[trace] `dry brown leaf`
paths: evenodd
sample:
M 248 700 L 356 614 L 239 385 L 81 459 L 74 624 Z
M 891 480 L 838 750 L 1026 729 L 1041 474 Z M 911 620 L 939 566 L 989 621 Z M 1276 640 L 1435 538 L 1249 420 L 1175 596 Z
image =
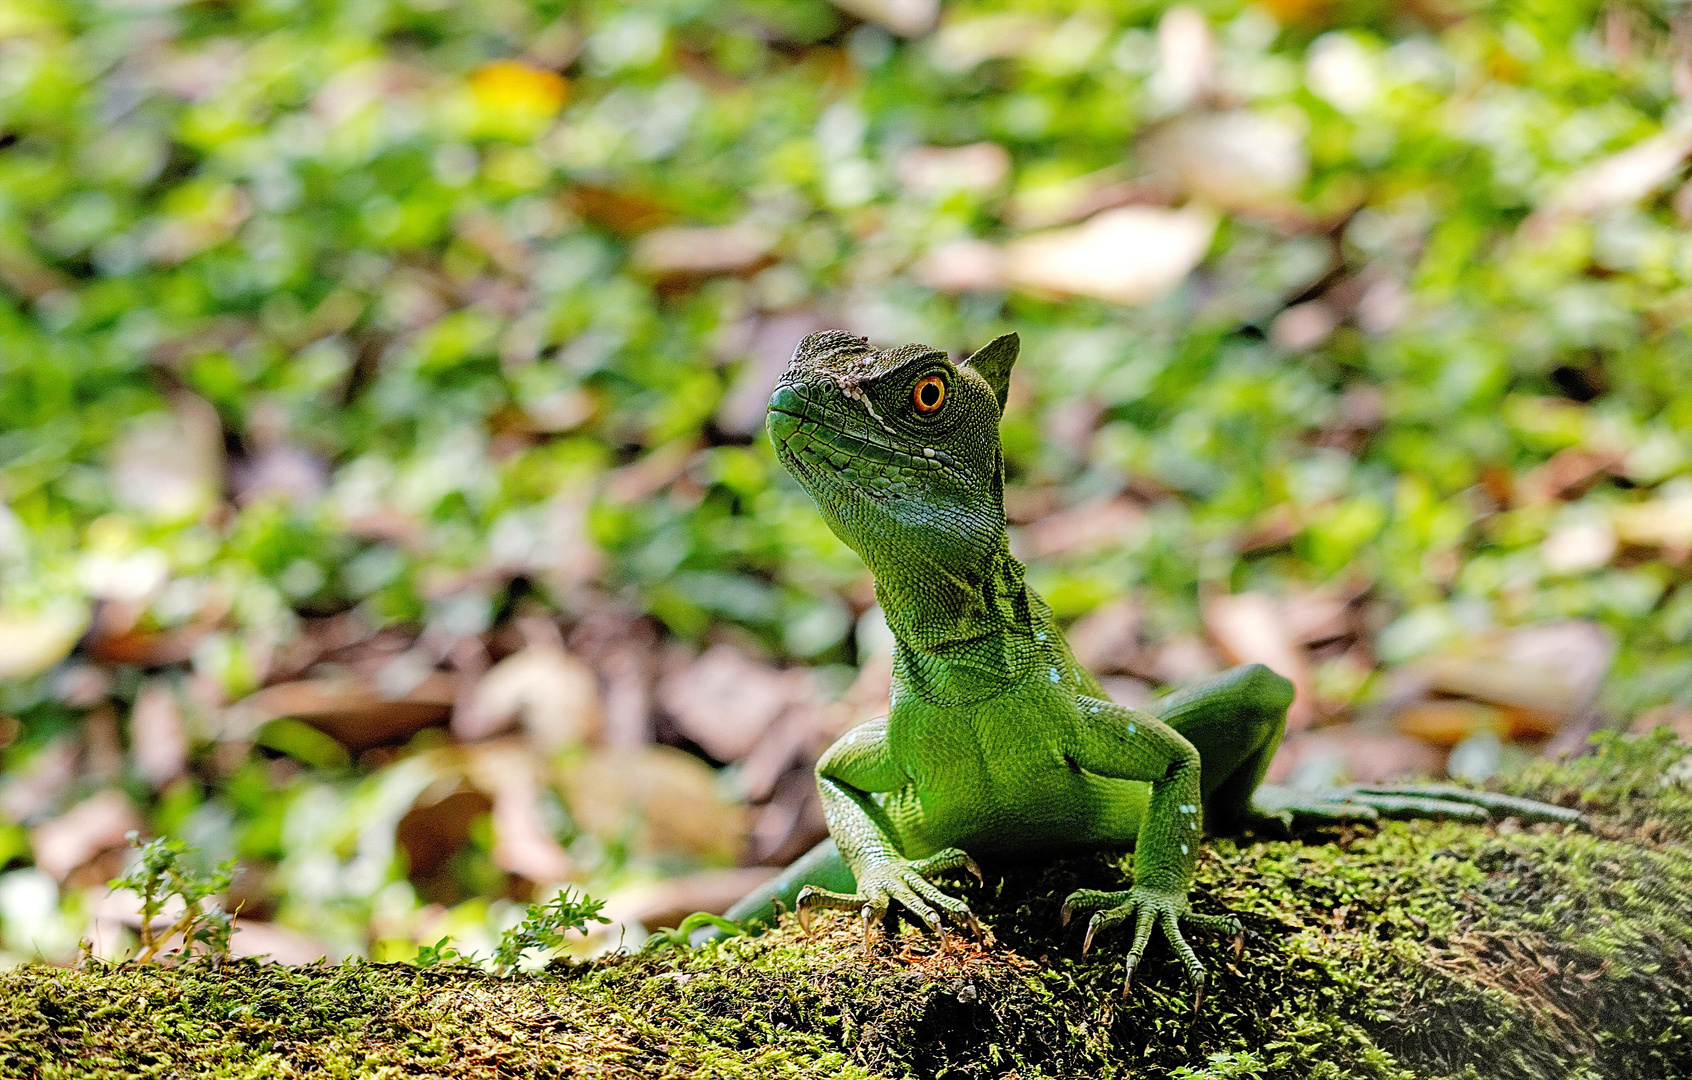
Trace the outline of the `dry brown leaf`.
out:
M 1217 657 L 1203 640 L 1195 636 L 1177 636 L 1162 643 L 1154 650 L 1147 672 L 1160 683 L 1177 686 L 1203 679 L 1217 673 L 1221 667 Z
M 494 842 L 491 858 L 497 866 L 539 883 L 555 883 L 570 879 L 574 863 L 547 826 L 539 803 L 544 783 L 543 766 L 526 746 L 508 741 L 474 748 L 466 764 L 466 773 L 477 787 L 491 795 Z
M 190 394 L 177 394 L 170 410 L 151 413 L 132 419 L 111 447 L 109 466 L 112 492 L 119 502 L 150 517 L 175 521 L 197 516 L 212 506 L 222 493 L 224 469 L 224 447 L 221 421 L 210 403 Z
M 1449 748 L 1476 734 L 1491 733 L 1504 737 L 1509 736 L 1511 725 L 1508 710 L 1496 705 L 1457 699 L 1433 699 L 1413 702 L 1398 710 L 1393 716 L 1393 726 L 1400 733 L 1439 746 Z
M 818 796 L 814 775 L 790 773 L 783 777 L 770 801 L 759 809 L 749 837 L 749 861 L 784 867 L 828 836 L 827 824 Z
M 720 762 L 740 761 L 756 744 L 766 730 L 790 705 L 808 700 L 813 694 L 812 680 L 804 671 L 783 671 L 755 661 L 731 646 L 725 644 L 713 646 L 689 664 L 666 675 L 658 684 L 658 699 L 683 734 Z
M 1571 447 L 1558 452 L 1542 464 L 1533 468 L 1519 478 L 1514 487 L 1515 501 L 1528 505 L 1578 497 L 1583 494 L 1608 472 L 1620 469 L 1626 456 L 1618 451 L 1593 450 L 1579 447 Z
M 567 208 L 589 221 L 624 235 L 639 233 L 667 224 L 673 215 L 669 209 L 641 195 L 588 185 L 577 185 L 566 194 L 565 201 Z
M 163 679 L 148 680 L 138 693 L 130 717 L 130 751 L 136 772 L 156 790 L 161 789 L 186 771 L 189 743 L 182 713 L 172 686 Z
M 1295 196 L 1308 174 L 1309 162 L 1300 131 L 1277 117 L 1244 109 L 1224 112 L 1198 112 L 1178 118 L 1147 141 L 1146 155 L 1161 168 L 1169 171 L 1180 189 L 1208 205 L 1229 211 L 1284 213 L 1296 209 Z
M 1272 322 L 1269 331 L 1270 341 L 1289 352 L 1302 352 L 1321 346 L 1338 326 L 1342 315 L 1324 300 L 1313 300 L 1284 309 Z
M 90 656 L 104 664 L 158 667 L 183 663 L 193 655 L 194 647 L 216 629 L 216 623 L 203 621 L 164 629 L 152 629 L 123 618 L 121 628 L 110 625 L 106 614 L 126 605 L 107 604 L 102 607 L 100 615 L 88 636 L 86 648 Z
M 89 621 L 89 610 L 85 604 L 67 602 L 32 611 L 0 611 L 0 680 L 25 679 L 48 669 L 68 655 L 76 645 Z
M 1692 485 L 1666 485 L 1652 498 L 1644 502 L 1617 508 L 1613 513 L 1612 522 L 1616 537 L 1624 544 L 1662 549 L 1665 555 L 1675 561 L 1684 561 L 1692 551 Z
M 930 48 L 930 57 L 937 68 L 953 73 L 965 73 L 987 60 L 1021 56 L 1040 42 L 1053 27 L 1050 21 L 1033 15 L 1006 12 L 971 17 L 948 18 L 935 37 Z
M 897 161 L 895 171 L 900 183 L 907 191 L 920 196 L 931 196 L 956 191 L 985 192 L 998 187 L 1010 173 L 1011 161 L 1008 151 L 996 143 L 984 141 L 957 147 L 920 146 L 906 151 Z
M 224 738 L 245 738 L 270 719 L 293 716 L 323 731 L 355 751 L 379 745 L 403 741 L 424 728 L 445 723 L 452 712 L 458 681 L 449 673 L 432 671 L 400 695 L 384 696 L 371 679 L 356 676 L 301 680 L 267 687 L 233 705 L 225 715 Z
M 674 482 L 684 473 L 700 446 L 696 439 L 678 439 L 652 449 L 638 460 L 611 472 L 604 485 L 604 493 L 609 500 L 620 503 L 638 502 L 651 496 Z
M 835 5 L 847 13 L 877 24 L 900 36 L 913 37 L 926 33 L 933 28 L 939 16 L 940 0 L 831 0 Z
M 1145 526 L 1144 509 L 1133 499 L 1115 496 L 1103 496 L 1047 516 L 1019 529 L 1014 538 L 1019 556 L 1037 559 L 1101 550 L 1131 542 L 1142 534 Z
M 1201 11 L 1189 5 L 1178 5 L 1167 10 L 1160 20 L 1157 33 L 1159 63 L 1151 84 L 1152 93 L 1163 107 L 1172 111 L 1187 107 L 1206 94 L 1215 78 L 1216 48 L 1207 19 Z
M 1316 711 L 1308 657 L 1293 633 L 1276 599 L 1261 591 L 1211 597 L 1203 607 L 1206 628 L 1226 654 L 1238 664 L 1261 663 L 1292 681 L 1295 687 L 1295 698 L 1288 712 L 1288 730 L 1297 731 L 1308 725 Z
M 1132 709 L 1147 711 L 1155 711 L 1156 693 L 1151 684 L 1141 679 L 1124 676 L 1105 676 L 1099 680 L 1109 700 Z
M 477 820 L 492 811 L 493 802 L 487 793 L 457 782 L 450 773 L 444 773 L 425 789 L 394 825 L 394 840 L 407 856 L 407 872 L 410 879 L 421 884 L 447 869 L 452 857 L 469 842 L 472 827 Z
M 73 871 L 102 853 L 126 845 L 126 834 L 142 827 L 141 819 L 128 798 L 119 792 L 110 789 L 100 792 L 79 803 L 60 817 L 44 822 L 32 829 L 30 836 L 35 865 L 59 881 L 64 881 Z
M 695 278 L 750 272 L 768 264 L 777 238 L 766 230 L 753 226 L 738 225 L 722 227 L 666 227 L 645 233 L 636 240 L 631 252 L 631 264 L 639 273 L 662 280 Z
M 469 708 L 456 711 L 451 724 L 454 735 L 463 740 L 481 739 L 520 723 L 532 747 L 546 754 L 594 739 L 603 724 L 603 711 L 597 680 L 586 665 L 557 646 L 534 644 L 498 662 L 484 675 L 472 694 Z
M 1606 631 L 1591 621 L 1571 620 L 1522 626 L 1482 637 L 1416 662 L 1411 671 L 1436 692 L 1512 708 L 1526 714 L 1512 723 L 1544 733 L 1555 730 L 1589 708 L 1609 668 L 1615 646 Z
M 1364 731 L 1353 725 L 1339 725 L 1290 735 L 1283 743 L 1272 762 L 1266 779 L 1273 783 L 1284 782 L 1298 772 L 1312 767 L 1319 771 L 1330 765 L 1337 765 L 1335 780 L 1347 779 L 1360 783 L 1376 783 L 1416 777 L 1438 775 L 1443 771 L 1444 754 L 1424 741 L 1404 735 L 1383 735 Z
M 87 712 L 82 719 L 83 756 L 81 763 L 82 779 L 113 786 L 122 779 L 125 773 L 126 761 L 119 729 L 117 710 L 111 703 L 104 703 Z
M 1629 727 L 1629 733 L 1636 735 L 1648 735 L 1659 728 L 1670 728 L 1680 742 L 1692 744 L 1692 708 L 1677 704 L 1665 704 L 1648 710 L 1640 715 Z
M 803 309 L 760 318 L 746 329 L 727 358 L 744 353 L 747 357 L 718 410 L 717 419 L 723 430 L 740 434 L 750 434 L 762 425 L 771 389 L 787 365 L 799 341 L 809 334 L 827 328 L 827 324 L 816 312 Z
M 1177 193 L 1164 177 L 1134 177 L 1125 164 L 1117 164 L 1079 176 L 1018 190 L 1008 201 L 1003 215 L 1007 223 L 1018 229 L 1039 229 L 1081 221 L 1101 211 L 1137 203 L 1166 206 L 1174 201 Z
M 0 817 L 13 822 L 29 822 L 49 812 L 77 779 L 77 768 L 81 754 L 79 740 L 66 732 L 53 737 L 29 757 L 23 766 L 0 779 Z
M 300 931 L 271 922 L 237 919 L 230 941 L 230 955 L 237 957 L 263 957 L 276 964 L 305 965 L 322 958 L 335 959 L 338 952 L 326 943 Z
M 1236 542 L 1237 550 L 1244 555 L 1280 547 L 1290 542 L 1302 532 L 1304 525 L 1297 508 L 1287 503 L 1281 503 L 1259 513 L 1245 525 L 1245 529 Z
M 587 832 L 608 841 L 625 841 L 637 855 L 680 854 L 708 861 L 735 862 L 745 841 L 746 809 L 721 795 L 715 771 L 698 758 L 669 746 L 647 746 L 622 750 L 597 751 L 561 767 L 560 783 L 573 819 Z
M 102 666 L 84 663 L 74 663 L 66 665 L 56 672 L 52 681 L 52 693 L 60 703 L 75 709 L 86 709 L 105 702 L 111 694 L 114 682 L 111 671 Z
M 793 767 L 808 764 L 824 722 L 822 709 L 812 705 L 800 704 L 788 708 L 777 721 L 767 728 L 762 737 L 740 763 L 736 775 L 736 787 L 746 801 L 756 803 L 769 798 L 778 780 Z
M 931 288 L 948 292 L 981 291 L 997 289 L 1004 286 L 1004 259 L 999 247 L 987 241 L 974 239 L 959 239 L 940 244 L 927 252 L 912 267 L 913 274 L 919 282 Z
M 1588 215 L 1608 208 L 1628 205 L 1638 202 L 1674 176 L 1692 149 L 1692 130 L 1682 125 L 1635 144 L 1576 172 L 1559 185 L 1523 226 L 1530 231 L 1544 228 L 1547 222 L 1566 215 Z
M 1104 605 L 1080 619 L 1070 628 L 1066 635 L 1077 661 L 1084 667 L 1096 673 L 1118 672 L 1134 669 L 1142 649 L 1138 637 L 1140 617 L 1139 607 L 1131 597 L 1124 597 Z
M 1353 589 L 1350 595 L 1324 588 L 1291 591 L 1280 599 L 1278 607 L 1291 639 L 1302 644 L 1313 644 L 1346 636 L 1352 632 L 1350 605 L 1359 593 Z
M 1007 285 L 1034 292 L 1087 296 L 1131 306 L 1155 300 L 1177 287 L 1202 260 L 1208 249 L 1218 221 L 1214 212 L 1198 205 L 1176 210 L 1145 206 L 1128 206 L 1101 212 L 1080 225 L 1032 234 L 1009 242 L 1003 249 L 1002 274 Z

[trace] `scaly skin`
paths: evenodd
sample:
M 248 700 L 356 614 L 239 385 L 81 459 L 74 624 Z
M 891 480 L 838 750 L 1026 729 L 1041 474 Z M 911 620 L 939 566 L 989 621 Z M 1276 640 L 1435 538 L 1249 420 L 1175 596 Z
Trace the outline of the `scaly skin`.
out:
M 807 336 L 771 397 L 768 427 L 781 462 L 810 493 L 832 529 L 867 562 L 895 642 L 892 711 L 847 733 L 818 761 L 817 778 L 832 840 L 730 911 L 730 918 L 766 922 L 775 899 L 796 903 L 802 923 L 820 906 L 861 912 L 866 931 L 896 903 L 937 933 L 944 915 L 974 929 L 969 909 L 929 880 L 945 870 L 975 866 L 968 853 L 1031 853 L 1090 846 L 1134 846 L 1134 887 L 1124 892 L 1077 891 L 1063 909 L 1094 911 L 1083 949 L 1098 931 L 1132 920 L 1136 929 L 1126 971 L 1130 979 L 1154 929 L 1162 930 L 1201 996 L 1205 969 L 1182 934 L 1182 924 L 1240 934 L 1236 919 L 1193 914 L 1187 901 L 1204 827 L 1397 814 L 1485 818 L 1492 809 L 1545 820 L 1571 820 L 1568 810 L 1446 787 L 1355 789 L 1312 798 L 1258 786 L 1282 735 L 1293 686 L 1260 664 L 1240 668 L 1164 699 L 1155 715 L 1114 704 L 1075 658 L 1046 605 L 1027 585 L 1007 542 L 998 423 L 1019 342 L 1014 334 L 996 339 L 961 365 L 920 344 L 878 352 L 842 331 Z

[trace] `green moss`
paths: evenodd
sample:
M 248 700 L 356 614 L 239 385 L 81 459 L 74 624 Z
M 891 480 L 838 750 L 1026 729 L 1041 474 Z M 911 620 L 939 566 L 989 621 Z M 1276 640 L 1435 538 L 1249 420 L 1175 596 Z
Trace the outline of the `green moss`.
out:
M 1110 853 L 989 868 L 989 885 L 962 890 L 996 933 L 988 947 L 954 937 L 938 944 L 908 929 L 865 959 L 854 922 L 830 919 L 809 939 L 790 924 L 756 939 L 731 940 L 696 950 L 556 964 L 543 975 L 500 979 L 473 969 L 361 963 L 293 968 L 247 961 L 19 969 L 0 974 L 0 1074 L 48 1077 L 182 1074 L 227 1077 L 291 1075 L 854 1077 L 1126 1076 L 1200 1078 L 1647 1077 L 1692 1075 L 1692 864 L 1682 839 L 1692 833 L 1692 802 L 1683 747 L 1661 740 L 1607 741 L 1594 756 L 1518 777 L 1511 790 L 1588 808 L 1594 832 L 1411 822 L 1299 841 L 1212 842 L 1194 896 L 1200 911 L 1235 911 L 1248 926 L 1244 952 L 1235 960 L 1224 941 L 1198 942 L 1214 980 L 1197 1022 L 1179 966 L 1157 947 L 1123 999 L 1121 935 L 1079 957 L 1078 928 L 1059 929 L 1056 908 L 1068 889 L 1123 880 L 1125 858 Z

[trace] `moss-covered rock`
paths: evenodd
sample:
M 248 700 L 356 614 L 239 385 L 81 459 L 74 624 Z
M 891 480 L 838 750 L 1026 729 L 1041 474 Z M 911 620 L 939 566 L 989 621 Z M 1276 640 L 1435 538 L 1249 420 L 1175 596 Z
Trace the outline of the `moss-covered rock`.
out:
M 1123 881 L 1126 860 L 1110 853 L 989 868 L 988 885 L 964 890 L 997 939 L 933 941 L 908 928 L 866 959 L 852 919 L 824 919 L 821 933 L 807 939 L 790 923 L 760 938 L 551 967 L 545 975 L 499 978 L 472 969 L 360 963 L 292 968 L 249 961 L 18 969 L 0 975 L 0 1074 L 32 1076 L 204 1075 L 221 1077 L 295 1075 L 866 1077 L 874 1076 L 1419 1077 L 1668 1077 L 1692 1075 L 1692 857 L 1692 756 L 1667 739 L 1612 740 L 1592 756 L 1518 777 L 1509 790 L 1588 810 L 1593 831 L 1400 822 L 1300 841 L 1212 842 L 1194 896 L 1200 911 L 1235 911 L 1248 926 L 1244 953 L 1234 960 L 1226 941 L 1200 941 L 1213 989 L 1196 1021 L 1180 967 L 1156 946 L 1126 1000 L 1120 994 L 1125 940 L 1115 935 L 1081 958 L 1077 931 L 1058 928 L 1057 905 L 1070 888 Z

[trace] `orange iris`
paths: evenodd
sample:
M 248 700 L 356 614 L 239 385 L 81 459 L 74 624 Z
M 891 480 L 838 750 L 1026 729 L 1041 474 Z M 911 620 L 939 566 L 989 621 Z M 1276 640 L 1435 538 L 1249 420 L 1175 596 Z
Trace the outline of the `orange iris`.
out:
M 912 396 L 914 406 L 918 412 L 926 415 L 936 413 L 944 403 L 946 392 L 944 380 L 937 375 L 930 375 L 918 381 L 914 386 Z

